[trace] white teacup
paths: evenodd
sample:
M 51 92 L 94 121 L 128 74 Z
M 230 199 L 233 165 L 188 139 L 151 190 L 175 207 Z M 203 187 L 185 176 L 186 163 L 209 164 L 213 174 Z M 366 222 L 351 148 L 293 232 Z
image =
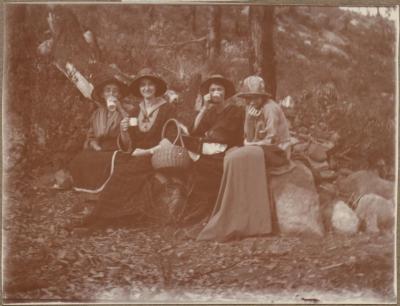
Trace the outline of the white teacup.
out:
M 135 117 L 130 117 L 129 120 L 129 126 L 137 126 L 138 124 L 138 119 Z
M 211 95 L 211 102 L 214 103 L 216 99 L 218 102 L 222 97 L 222 93 L 220 92 L 213 92 Z

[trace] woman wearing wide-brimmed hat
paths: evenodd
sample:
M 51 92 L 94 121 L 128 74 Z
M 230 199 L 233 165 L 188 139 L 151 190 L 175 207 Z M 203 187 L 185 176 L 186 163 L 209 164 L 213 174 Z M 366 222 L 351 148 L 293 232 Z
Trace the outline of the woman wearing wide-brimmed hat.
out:
M 227 152 L 224 161 L 224 172 L 218 196 L 212 215 L 204 229 L 199 233 L 198 240 L 215 240 L 222 241 L 249 236 L 270 234 L 272 230 L 272 207 L 269 195 L 267 181 L 267 173 L 282 174 L 292 170 L 293 166 L 290 160 L 290 137 L 288 123 L 282 110 L 265 89 L 264 80 L 258 76 L 250 76 L 244 80 L 242 90 L 237 96 L 246 100 L 246 116 L 244 129 L 245 133 L 244 146 Z
M 92 95 L 92 99 L 97 102 L 98 107 L 93 113 L 90 119 L 90 124 L 83 150 L 71 162 L 69 168 L 73 181 L 74 188 L 78 191 L 93 193 L 100 191 L 101 187 L 105 183 L 110 172 L 111 160 L 114 151 L 118 150 L 117 141 L 120 131 L 120 123 L 124 116 L 128 116 L 120 101 L 128 94 L 128 88 L 125 84 L 109 73 L 101 73 L 95 80 L 95 86 Z
M 135 96 L 142 99 L 138 107 L 134 112 L 131 117 L 122 119 L 120 126 L 120 132 L 118 143 L 121 151 L 117 153 L 113 161 L 113 170 L 109 180 L 100 194 L 99 199 L 92 214 L 82 221 L 81 225 L 101 227 L 110 224 L 119 225 L 123 223 L 135 224 L 134 217 L 143 216 L 147 200 L 143 193 L 145 184 L 154 173 L 151 161 L 152 154 L 156 151 L 161 140 L 161 132 L 166 121 L 175 117 L 175 106 L 162 98 L 167 88 L 166 82 L 149 68 L 142 69 L 129 86 L 130 92 Z
M 243 143 L 243 133 L 244 111 L 243 107 L 237 105 L 230 99 L 235 93 L 235 87 L 232 81 L 219 74 L 214 74 L 207 78 L 200 86 L 200 92 L 203 97 L 203 105 L 196 117 L 188 138 L 184 138 L 188 148 L 198 152 L 198 159 L 194 164 L 194 188 L 188 199 L 188 206 L 185 215 L 184 223 L 189 224 L 198 221 L 210 214 L 216 199 L 223 170 L 223 161 L 225 153 L 230 147 L 239 146 Z

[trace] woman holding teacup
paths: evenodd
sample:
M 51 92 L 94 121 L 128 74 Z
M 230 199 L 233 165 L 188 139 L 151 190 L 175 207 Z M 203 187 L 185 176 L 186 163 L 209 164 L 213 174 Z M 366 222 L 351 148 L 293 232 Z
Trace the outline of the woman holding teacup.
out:
M 117 141 L 120 131 L 120 122 L 124 117 L 128 117 L 128 113 L 122 106 L 120 100 L 129 93 L 127 86 L 114 77 L 108 74 L 103 74 L 98 79 L 97 84 L 93 90 L 92 97 L 97 103 L 99 107 L 94 111 L 90 119 L 90 124 L 83 151 L 76 156 L 72 161 L 69 168 L 73 181 L 73 186 L 78 191 L 93 193 L 97 193 L 101 190 L 110 174 L 111 162 L 111 158 L 116 150 L 118 150 Z
M 184 137 L 185 146 L 190 150 L 198 153 L 197 159 L 193 164 L 193 177 L 194 185 L 188 200 L 188 204 L 183 222 L 185 224 L 191 224 L 207 216 L 211 213 L 217 197 L 223 170 L 223 162 L 225 154 L 231 147 L 240 146 L 243 142 L 244 108 L 238 105 L 231 99 L 235 94 L 235 87 L 233 82 L 223 76 L 218 74 L 214 74 L 207 78 L 200 86 L 200 92 L 203 97 L 203 103 L 194 121 L 194 123 L 190 131 L 190 137 Z
M 129 86 L 129 90 L 134 96 L 142 99 L 138 108 L 133 111 L 132 116 L 123 118 L 120 123 L 120 134 L 118 138 L 118 144 L 120 151 L 115 155 L 112 165 L 112 175 L 102 191 L 93 212 L 77 226 L 92 227 L 103 227 L 109 225 L 133 224 L 141 219 L 147 208 L 147 199 L 144 195 L 144 186 L 154 172 L 151 162 L 151 157 L 160 145 L 162 128 L 167 120 L 175 117 L 175 106 L 162 97 L 167 89 L 167 83 L 150 69 L 144 68 L 136 77 Z
M 268 185 L 268 174 L 280 175 L 291 171 L 295 165 L 290 159 L 290 136 L 288 123 L 280 106 L 272 99 L 272 95 L 267 91 L 264 81 L 261 77 L 252 75 L 243 80 L 243 89 L 237 96 L 246 100 L 246 115 L 244 125 L 244 145 L 239 148 L 233 149 L 226 153 L 224 160 L 224 171 L 216 202 L 210 219 L 198 236 L 197 240 L 212 240 L 223 241 L 251 236 L 271 234 L 273 229 L 273 206 L 271 202 Z

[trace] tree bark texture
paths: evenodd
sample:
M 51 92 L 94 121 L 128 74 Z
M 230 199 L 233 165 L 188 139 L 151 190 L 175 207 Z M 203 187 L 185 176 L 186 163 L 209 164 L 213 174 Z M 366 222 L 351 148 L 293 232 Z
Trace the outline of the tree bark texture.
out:
M 196 6 L 191 6 L 190 8 L 190 12 L 191 26 L 193 34 L 196 34 L 197 30 L 196 19 Z
M 263 28 L 264 32 L 262 42 L 264 59 L 263 60 L 262 71 L 262 75 L 266 83 L 266 87 L 275 99 L 276 95 L 277 86 L 276 77 L 276 66 L 274 44 L 273 36 L 274 28 L 274 6 L 264 6 L 264 13 Z
M 250 6 L 249 19 L 249 27 L 250 31 L 249 42 L 249 68 L 250 74 L 260 75 L 265 81 L 266 88 L 272 95 L 275 99 L 277 83 L 276 82 L 276 68 L 273 35 L 274 25 L 274 7 L 270 6 Z
M 221 35 L 220 31 L 221 27 L 221 17 L 222 11 L 220 6 L 211 6 L 210 9 L 209 30 L 208 35 L 208 58 L 210 62 L 212 62 L 217 59 L 220 53 L 221 45 Z

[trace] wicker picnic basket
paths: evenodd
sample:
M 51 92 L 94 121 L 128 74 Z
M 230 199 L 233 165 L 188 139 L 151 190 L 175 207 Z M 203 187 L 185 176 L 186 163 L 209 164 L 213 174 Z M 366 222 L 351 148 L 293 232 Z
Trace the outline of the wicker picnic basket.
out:
M 177 130 L 177 135 L 173 143 L 168 142 L 164 142 L 155 152 L 152 157 L 152 165 L 154 169 L 167 168 L 185 168 L 189 166 L 191 162 L 191 159 L 186 148 L 185 149 L 184 144 L 182 138 L 182 131 L 178 121 L 175 119 L 170 119 L 165 122 L 163 127 L 161 137 L 162 139 L 166 138 L 165 135 L 167 126 L 171 123 L 175 123 Z M 180 145 L 177 144 L 179 139 Z

